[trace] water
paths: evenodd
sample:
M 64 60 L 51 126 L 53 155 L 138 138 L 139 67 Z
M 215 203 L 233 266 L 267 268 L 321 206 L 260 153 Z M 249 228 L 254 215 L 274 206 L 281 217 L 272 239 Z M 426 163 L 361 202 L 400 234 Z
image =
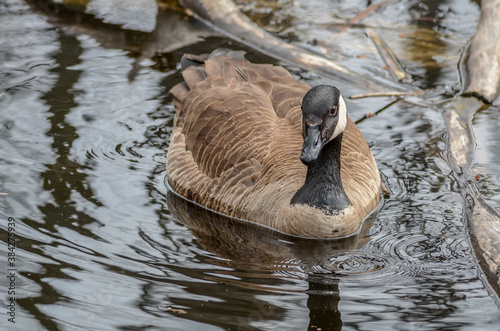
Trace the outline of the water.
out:
M 1 85 L 0 104 L 0 212 L 2 241 L 8 243 L 8 219 L 15 220 L 15 324 L 8 322 L 8 245 L 1 245 L 0 281 L 2 309 L 0 327 L 15 330 L 360 330 L 500 330 L 500 308 L 477 263 L 469 241 L 461 197 L 456 178 L 444 160 L 446 130 L 439 110 L 418 98 L 395 102 L 390 98 L 374 98 L 349 101 L 350 114 L 364 133 L 391 193 L 365 224 L 360 235 L 340 241 L 297 241 L 285 236 L 209 213 L 168 193 L 164 183 L 167 143 L 174 113 L 167 90 L 180 80 L 176 66 L 183 51 L 197 53 L 221 46 L 238 46 L 190 24 L 178 13 L 157 13 L 170 24 L 184 28 L 182 38 L 144 43 L 145 32 L 131 32 L 94 21 L 91 16 L 78 16 L 80 21 L 68 19 L 53 26 L 44 15 L 35 14 L 26 3 L 18 0 L 0 0 L 0 26 Z M 464 1 L 440 2 L 438 13 L 444 17 L 429 27 L 429 9 L 417 7 L 416 2 L 404 1 L 370 16 L 367 24 L 390 21 L 403 27 L 405 39 L 388 27 L 379 31 L 415 79 L 415 86 L 429 89 L 438 99 L 453 91 L 459 82 L 455 65 L 466 40 L 473 34 L 478 15 L 477 5 Z M 475 125 L 479 143 L 474 170 L 480 175 L 477 186 L 490 204 L 498 207 L 498 134 L 493 121 L 499 110 L 492 108 L 476 116 Z M 342 20 L 366 6 L 362 1 L 346 3 L 310 2 L 282 3 L 268 22 L 282 22 L 293 30 L 277 29 L 307 45 L 308 35 L 302 26 L 335 22 L 323 13 L 318 22 L 310 22 L 310 15 L 297 15 L 298 9 L 311 13 L 331 4 L 343 10 Z M 371 45 L 363 42 L 344 47 L 344 62 L 362 71 L 385 72 Z M 287 65 L 294 74 L 312 85 L 328 80 Z M 250 51 L 249 59 L 267 63 L 270 59 Z M 341 35 L 337 41 L 346 46 L 350 35 Z M 362 29 L 352 29 L 351 36 L 362 38 Z M 340 85 L 346 96 L 358 92 Z M 248 11 L 266 12 L 260 5 Z M 434 52 L 423 61 L 428 48 Z M 419 44 L 421 34 L 430 37 Z M 377 112 L 370 119 L 364 115 Z M 293 17 L 292 22 L 280 18 Z
M 483 112 L 476 114 L 473 125 L 476 138 L 478 142 L 474 167 L 474 172 L 476 175 L 477 186 L 482 195 L 489 204 L 496 207 L 500 206 L 500 164 L 499 160 L 500 154 L 500 134 L 498 118 L 500 115 L 500 109 L 493 107 Z

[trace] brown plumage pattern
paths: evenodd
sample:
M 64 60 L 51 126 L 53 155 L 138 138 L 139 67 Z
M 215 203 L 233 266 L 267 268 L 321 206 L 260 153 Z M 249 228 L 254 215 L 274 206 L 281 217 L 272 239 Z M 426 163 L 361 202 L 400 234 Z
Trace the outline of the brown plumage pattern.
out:
M 264 225 L 289 234 L 303 237 L 326 238 L 343 237 L 355 233 L 360 227 L 363 219 L 376 208 L 380 200 L 381 183 L 378 169 L 364 137 L 350 118 L 343 135 L 341 154 L 341 176 L 344 190 L 354 206 L 333 215 L 327 215 L 319 209 L 306 205 L 297 204 L 292 206 L 289 201 L 304 183 L 307 169 L 299 159 L 303 142 L 301 116 L 301 105 L 303 96 L 311 87 L 297 81 L 282 67 L 264 64 L 253 64 L 243 59 L 225 55 L 218 55 L 208 59 L 199 57 L 205 63 L 198 66 L 190 66 L 182 72 L 184 81 L 171 89 L 175 110 L 174 127 L 167 156 L 167 175 L 169 184 L 175 192 L 208 208 L 228 215 Z

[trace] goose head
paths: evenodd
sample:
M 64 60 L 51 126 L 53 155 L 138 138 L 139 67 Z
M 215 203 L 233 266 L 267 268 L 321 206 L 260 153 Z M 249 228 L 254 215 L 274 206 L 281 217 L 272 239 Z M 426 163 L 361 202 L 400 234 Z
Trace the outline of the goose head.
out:
M 318 85 L 309 90 L 304 97 L 302 103 L 302 112 L 303 132 L 304 142 L 300 158 L 303 163 L 308 166 L 314 163 L 318 157 L 323 147 L 342 133 L 346 127 L 347 121 L 347 111 L 345 102 L 341 93 L 336 87 L 327 85 Z

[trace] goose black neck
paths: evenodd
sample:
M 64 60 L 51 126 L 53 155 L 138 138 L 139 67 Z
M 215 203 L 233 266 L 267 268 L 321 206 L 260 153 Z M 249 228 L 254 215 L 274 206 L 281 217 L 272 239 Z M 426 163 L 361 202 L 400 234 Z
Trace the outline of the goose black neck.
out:
M 308 166 L 306 178 L 304 185 L 299 189 L 291 200 L 291 204 L 306 204 L 324 210 L 327 214 L 332 214 L 336 211 L 342 210 L 351 205 L 351 203 L 345 192 L 342 184 L 340 171 L 341 165 L 340 161 L 341 145 L 343 133 L 342 133 L 332 140 L 324 146 L 315 162 Z

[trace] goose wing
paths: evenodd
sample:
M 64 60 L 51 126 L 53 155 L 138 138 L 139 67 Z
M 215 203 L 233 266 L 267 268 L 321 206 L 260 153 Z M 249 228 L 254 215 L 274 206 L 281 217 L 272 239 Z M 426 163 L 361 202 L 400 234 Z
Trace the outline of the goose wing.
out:
M 294 142 L 288 148 L 297 149 L 297 155 L 293 155 L 296 163 L 300 152 L 301 136 L 300 104 L 303 96 L 310 87 L 298 82 L 283 68 L 270 65 L 254 64 L 242 59 L 220 55 L 206 60 L 202 65 L 189 67 L 183 71 L 184 82 L 175 86 L 171 91 L 176 112 L 174 120 L 174 129 L 167 158 L 167 169 L 170 185 L 181 194 L 210 208 L 230 214 L 234 205 L 261 179 L 271 180 L 278 155 L 283 153 L 288 154 L 284 138 Z M 286 160 L 280 159 L 281 167 L 286 166 Z
M 367 215 L 377 206 L 380 200 L 380 194 L 381 180 L 378 168 L 367 143 L 363 135 L 352 120 L 348 119 L 347 125 L 343 135 L 341 155 L 341 170 L 342 182 L 347 195 L 355 207 L 361 215 Z

